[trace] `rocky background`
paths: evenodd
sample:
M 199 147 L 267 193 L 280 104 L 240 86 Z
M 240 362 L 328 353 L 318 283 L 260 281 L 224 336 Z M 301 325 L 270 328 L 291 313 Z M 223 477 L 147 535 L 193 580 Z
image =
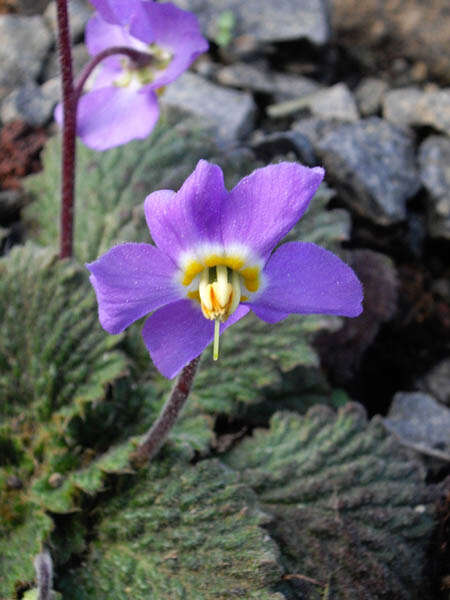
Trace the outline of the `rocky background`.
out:
M 244 151 L 256 161 L 270 162 L 286 156 L 309 165 L 325 165 L 328 188 L 327 209 L 344 215 L 341 236 L 346 257 L 365 285 L 365 310 L 359 318 L 347 321 L 338 331 L 321 331 L 313 341 L 328 385 L 338 388 L 365 407 L 369 416 L 381 414 L 383 425 L 426 469 L 426 483 L 438 490 L 433 497 L 438 506 L 438 519 L 433 538 L 442 551 L 427 564 L 432 583 L 427 592 L 429 599 L 450 598 L 450 539 L 450 364 L 449 351 L 450 307 L 450 6 L 446 0 L 389 0 L 385 2 L 346 0 L 176 0 L 176 5 L 196 13 L 211 44 L 210 52 L 199 59 L 192 70 L 168 87 L 161 101 L 167 111 L 199 118 L 209 129 L 218 147 L 227 155 Z M 29 236 L 22 212 L 33 200 L 21 182 L 24 176 L 41 171 L 42 146 L 57 131 L 51 117 L 60 93 L 56 47 L 56 3 L 43 0 L 0 0 L 0 247 L 2 255 Z M 83 43 L 83 30 L 92 10 L 87 0 L 69 0 L 76 74 L 89 58 Z M 227 418 L 216 425 L 219 446 L 240 433 L 241 421 Z M 367 598 L 395 598 L 379 594 Z M 238 451 L 228 461 L 239 461 Z

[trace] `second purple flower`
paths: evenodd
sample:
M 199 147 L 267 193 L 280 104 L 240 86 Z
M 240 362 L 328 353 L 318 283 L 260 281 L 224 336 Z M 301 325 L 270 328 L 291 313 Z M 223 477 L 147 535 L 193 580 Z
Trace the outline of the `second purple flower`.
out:
M 93 80 L 90 90 L 79 99 L 77 114 L 77 134 L 87 146 L 100 151 L 126 143 L 133 139 L 148 137 L 159 117 L 157 92 L 184 72 L 200 54 L 208 50 L 208 41 L 202 36 L 196 16 L 171 4 L 160 4 L 144 0 L 92 0 L 98 11 L 89 21 L 86 30 L 86 43 L 90 54 L 94 56 L 108 48 L 124 46 L 148 55 L 150 62 L 144 66 L 135 65 L 130 58 L 118 54 L 104 59 L 89 81 Z M 62 110 L 59 104 L 55 112 L 55 119 L 62 124 Z

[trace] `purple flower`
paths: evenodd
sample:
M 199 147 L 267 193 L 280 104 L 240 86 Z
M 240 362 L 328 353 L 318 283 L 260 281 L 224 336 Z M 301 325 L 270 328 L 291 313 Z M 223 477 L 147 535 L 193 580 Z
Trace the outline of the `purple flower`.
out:
M 160 117 L 156 91 L 174 80 L 191 65 L 197 56 L 208 49 L 208 43 L 201 34 L 197 19 L 193 14 L 182 10 L 171 4 L 160 4 L 144 0 L 93 0 L 98 11 L 89 21 L 86 28 L 86 43 L 90 54 L 94 56 L 105 49 L 116 46 L 125 46 L 151 56 L 152 62 L 145 66 L 136 65 L 128 57 L 119 54 L 108 57 L 101 62 L 90 91 L 79 99 L 77 115 L 77 133 L 86 145 L 96 150 L 103 150 L 126 143 L 133 139 L 147 137 Z M 62 108 L 59 104 L 54 114 L 58 123 L 62 124 Z
M 156 246 L 142 243 L 126 243 L 114 247 L 97 260 L 87 265 L 98 300 L 100 323 L 109 333 L 117 334 L 141 317 L 154 311 L 142 327 L 144 341 L 157 368 L 168 378 L 174 377 L 180 369 L 195 357 L 214 339 L 216 359 L 219 334 L 251 310 L 262 320 L 273 324 L 293 313 L 322 313 L 355 317 L 361 313 L 362 287 L 352 269 L 332 253 L 311 243 L 290 242 L 273 249 L 305 212 L 324 175 L 322 167 L 309 168 L 293 163 L 283 163 L 259 169 L 243 179 L 229 193 L 225 188 L 221 168 L 202 159 L 178 192 L 163 190 L 152 193 L 145 199 L 145 213 L 148 226 Z

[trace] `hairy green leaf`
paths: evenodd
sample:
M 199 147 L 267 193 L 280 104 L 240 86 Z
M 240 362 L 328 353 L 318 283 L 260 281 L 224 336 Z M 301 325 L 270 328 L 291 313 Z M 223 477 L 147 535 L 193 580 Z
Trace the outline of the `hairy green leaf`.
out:
M 193 466 L 178 463 L 170 468 L 167 462 L 154 464 L 133 483 L 125 486 L 117 497 L 96 509 L 102 514 L 92 546 L 81 567 L 62 574 L 55 587 L 62 592 L 65 600 L 86 600 L 104 598 L 121 600 L 129 596 L 136 600 L 152 598 L 156 600 L 218 600 L 235 597 L 259 600 L 274 600 L 283 598 L 269 590 L 280 578 L 276 547 L 260 526 L 267 518 L 260 512 L 254 493 L 239 482 L 238 475 L 215 460 L 208 460 Z
M 43 542 L 48 538 L 53 527 L 52 520 L 30 503 L 22 516 L 22 522 L 15 528 L 7 531 L 0 527 L 0 598 L 18 598 L 17 593 L 32 584 L 35 578 L 33 563 L 33 557 L 41 551 Z
M 128 369 L 125 355 L 115 348 L 122 338 L 110 336 L 103 331 L 98 323 L 95 296 L 88 281 L 87 272 L 72 261 L 58 261 L 51 251 L 29 245 L 14 248 L 8 256 L 0 260 L 0 322 L 2 334 L 0 338 L 0 413 L 3 423 L 0 429 L 0 512 L 3 527 L 11 533 L 23 520 L 23 514 L 30 510 L 29 488 L 31 483 L 39 489 L 39 483 L 45 481 L 52 491 L 59 488 L 67 473 L 78 469 L 103 448 L 98 446 L 95 433 L 85 448 L 80 442 L 84 441 L 75 425 L 97 410 L 107 395 L 109 385 Z M 34 503 L 46 506 L 45 496 L 34 495 Z M 102 429 L 110 425 L 106 419 Z
M 0 395 L 3 401 L 0 407 L 2 417 L 16 416 L 25 408 L 28 416 L 43 421 L 50 419 L 51 414 L 70 404 L 70 412 L 74 406 L 102 399 L 105 393 L 105 386 L 127 370 L 124 356 L 115 349 L 121 338 L 108 336 L 101 328 L 98 322 L 95 296 L 88 281 L 87 272 L 71 261 L 58 261 L 52 252 L 29 245 L 14 248 L 8 256 L 0 260 L 0 325 L 2 334 L 0 338 Z
M 270 430 L 257 430 L 224 457 L 227 464 L 241 472 L 243 481 L 256 491 L 265 511 L 275 518 L 267 528 L 282 550 L 282 561 L 288 574 L 284 578 L 283 589 L 289 597 L 316 598 L 328 594 L 327 598 L 341 600 L 360 598 L 371 600 L 390 598 L 403 599 L 421 598 L 419 587 L 425 552 L 433 524 L 425 498 L 425 488 L 419 466 L 408 459 L 398 443 L 386 433 L 379 419 L 367 423 L 361 407 L 350 403 L 335 415 L 327 406 L 314 407 L 303 417 L 290 413 L 278 413 L 272 417 Z
M 90 462 L 85 456 L 85 466 L 80 468 L 79 463 L 75 464 L 54 483 L 54 460 L 50 463 L 53 468 L 47 467 L 45 473 L 34 481 L 31 490 L 33 499 L 54 513 L 69 513 L 79 509 L 86 495 L 91 497 L 104 490 L 108 474 L 117 475 L 134 472 L 129 462 L 130 456 L 140 442 L 140 435 L 148 430 L 157 418 L 166 399 L 166 394 L 156 395 L 153 385 L 130 385 L 130 381 L 123 379 L 114 386 L 107 401 L 87 408 L 83 416 L 72 419 L 67 432 L 70 437 L 85 447 L 87 453 L 91 453 Z M 196 414 L 182 414 L 169 435 L 169 442 L 179 455 L 190 461 L 196 451 L 204 455 L 213 440 L 212 419 L 206 415 Z

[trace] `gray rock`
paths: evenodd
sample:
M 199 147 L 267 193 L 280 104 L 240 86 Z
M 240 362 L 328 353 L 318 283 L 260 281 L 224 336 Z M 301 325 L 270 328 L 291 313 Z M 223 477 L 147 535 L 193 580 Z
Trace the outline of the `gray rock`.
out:
M 316 117 L 326 119 L 334 119 L 342 121 L 358 121 L 359 115 L 354 98 L 347 86 L 343 83 L 339 83 L 331 87 L 314 92 L 297 99 L 269 106 L 267 110 L 270 117 L 277 118 L 287 116 L 297 112 L 306 110 Z
M 446 358 L 439 363 L 429 372 L 423 377 L 419 384 L 423 390 L 433 395 L 440 402 L 450 407 L 450 358 Z
M 93 7 L 86 0 L 72 0 L 68 3 L 69 13 L 69 20 L 72 40 L 79 40 L 83 35 L 87 21 L 93 13 Z M 57 13 L 55 0 L 52 0 L 49 4 L 44 14 L 44 17 L 55 38 L 57 38 Z
M 390 225 L 406 218 L 406 201 L 416 193 L 420 187 L 420 179 L 417 171 L 414 153 L 414 139 L 408 133 L 377 117 L 372 117 L 356 123 L 337 125 L 331 129 L 328 124 L 328 132 L 315 143 L 315 149 L 326 167 L 328 176 L 334 181 L 342 196 L 354 210 L 382 225 Z
M 47 81 L 39 87 L 42 94 L 47 101 L 51 106 L 51 116 L 53 116 L 53 110 L 57 103 L 61 101 L 62 93 L 61 80 L 58 76 Z
M 450 88 L 442 89 L 431 89 L 423 91 L 417 88 L 410 88 L 404 88 L 387 92 L 384 97 L 383 108 L 384 117 L 388 120 L 398 125 L 405 126 L 429 126 L 450 136 Z
M 450 139 L 443 136 L 431 136 L 422 143 L 419 150 L 419 155 L 420 173 L 421 179 L 429 194 L 428 215 L 428 226 L 429 234 L 433 237 L 442 237 L 450 240 Z
M 400 391 L 394 397 L 388 416 L 383 421 L 386 428 L 398 438 L 401 443 L 421 453 L 450 462 L 450 409 L 440 404 L 430 395 L 420 392 L 405 393 Z
M 343 83 L 338 83 L 333 86 L 316 92 L 307 97 L 308 107 L 314 116 L 325 119 L 333 119 L 345 121 L 357 121 L 359 117 L 358 110 L 352 94 L 347 86 Z
M 76 77 L 80 73 L 82 69 L 90 59 L 90 56 L 84 43 L 73 46 L 72 50 L 73 72 Z M 59 56 L 55 49 L 50 56 L 46 63 L 43 74 L 43 80 L 46 81 L 60 76 Z
M 383 97 L 388 88 L 387 83 L 380 79 L 369 77 L 362 80 L 357 87 L 355 91 L 355 97 L 357 105 L 362 116 L 365 117 L 371 116 L 377 114 L 381 109 Z
M 284 131 L 282 132 L 275 132 L 264 136 L 252 142 L 251 146 L 258 156 L 259 156 L 270 162 L 276 155 L 285 155 L 290 152 L 294 152 L 295 156 L 302 163 L 311 166 L 317 165 L 316 156 L 312 145 L 309 139 L 304 135 L 296 131 Z
M 36 79 L 41 71 L 43 61 L 52 43 L 52 36 L 45 23 L 44 19 L 38 15 L 29 17 L 12 15 L 1 15 L 0 20 L 0 100 L 17 87 L 23 85 L 28 81 Z
M 217 132 L 219 140 L 228 142 L 240 138 L 245 135 L 251 130 L 256 107 L 250 94 L 243 92 L 224 88 L 207 81 L 198 75 L 188 71 L 168 87 L 162 98 L 162 103 L 199 117 L 213 125 Z
M 398 126 L 405 127 L 409 127 L 415 123 L 416 111 L 416 106 L 422 96 L 421 90 L 417 88 L 411 87 L 387 91 L 384 96 L 383 103 L 383 117 Z
M 242 62 L 221 68 L 217 74 L 217 80 L 223 85 L 243 88 L 251 91 L 260 92 L 272 95 L 276 101 L 281 101 L 300 97 L 314 92 L 320 88 L 320 85 L 311 79 L 305 77 L 274 72 L 270 70 L 268 66 L 263 60 L 259 62 L 252 64 Z
M 329 132 L 333 131 L 336 125 L 333 121 L 327 121 L 314 117 L 306 117 L 308 118 L 303 118 L 295 122 L 292 126 L 292 131 L 299 133 L 307 138 L 315 148 L 321 138 L 325 136 Z
M 3 123 L 19 119 L 26 122 L 30 125 L 36 127 L 44 125 L 51 119 L 53 109 L 56 103 L 46 90 L 33 82 L 30 82 L 10 93 L 2 102 L 0 112 L 0 117 Z
M 445 134 L 450 136 L 450 88 L 440 89 L 440 90 L 425 92 L 417 107 L 417 124 L 422 125 L 428 125 Z
M 224 11 L 231 11 L 235 18 L 235 26 L 233 30 L 233 37 L 248 34 L 260 42 L 268 42 L 300 39 L 305 38 L 318 45 L 329 42 L 330 34 L 328 3 L 324 0 L 279 0 L 275 2 L 271 0 L 218 0 L 175 0 L 175 4 L 184 9 L 193 12 L 198 16 L 203 30 L 209 38 L 214 40 L 218 33 L 218 19 Z

